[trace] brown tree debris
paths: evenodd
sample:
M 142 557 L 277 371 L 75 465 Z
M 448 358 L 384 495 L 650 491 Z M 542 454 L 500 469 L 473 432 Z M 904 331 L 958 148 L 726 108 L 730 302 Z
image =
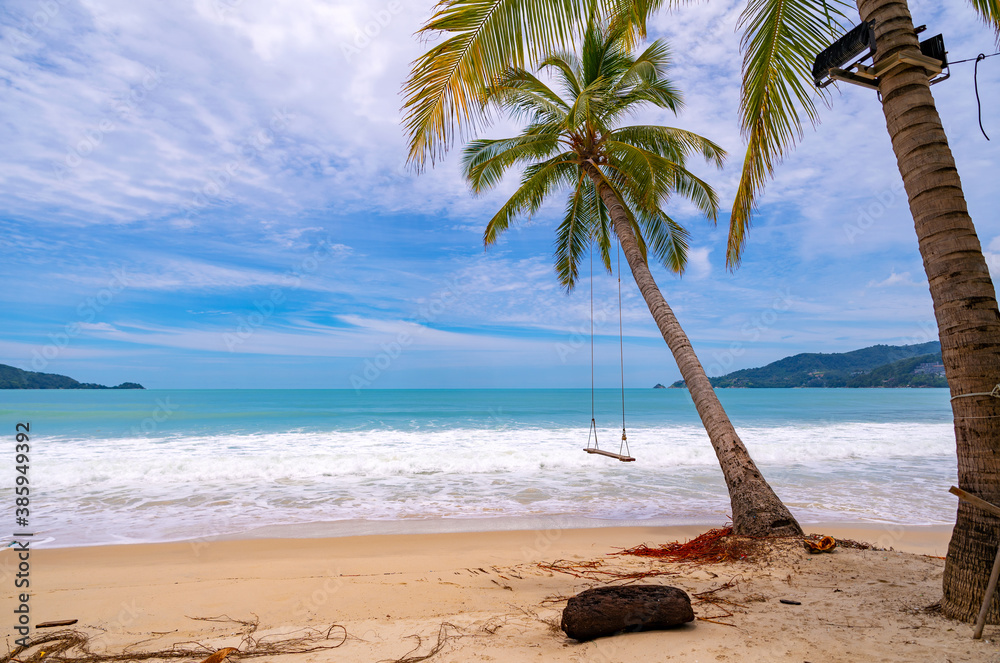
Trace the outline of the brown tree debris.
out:
M 68 626 L 75 625 L 78 621 L 78 619 L 71 619 L 69 620 L 49 621 L 37 624 L 35 627 L 37 629 L 42 628 L 46 628 Z
M 733 535 L 731 526 L 710 530 L 686 543 L 676 542 L 664 544 L 656 548 L 652 548 L 644 544 L 612 554 L 650 557 L 693 565 L 737 561 L 752 561 L 764 553 L 764 538 L 739 536 Z
M 232 654 L 240 652 L 238 649 L 232 647 L 228 647 L 219 650 L 203 660 L 201 663 L 220 663 Z
M 562 614 L 561 627 L 568 637 L 582 642 L 622 632 L 646 631 L 676 627 L 694 620 L 690 597 L 680 588 L 661 585 L 634 585 L 630 586 L 606 586 L 589 589 L 569 599 Z
M 642 571 L 621 571 L 605 568 L 604 563 L 600 560 L 581 562 L 573 562 L 561 559 L 550 563 L 538 563 L 538 568 L 549 571 L 570 575 L 574 577 L 595 581 L 623 581 L 630 583 L 653 577 L 678 575 L 671 571 L 651 569 Z

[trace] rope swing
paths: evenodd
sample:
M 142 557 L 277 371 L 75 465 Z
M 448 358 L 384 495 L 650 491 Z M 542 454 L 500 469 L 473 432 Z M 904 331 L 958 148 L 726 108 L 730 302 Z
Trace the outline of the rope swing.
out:
M 591 336 L 591 394 L 592 416 L 587 446 L 584 450 L 590 454 L 596 454 L 617 459 L 623 462 L 635 462 L 635 458 L 631 456 L 628 446 L 625 418 L 623 335 L 621 281 L 621 249 L 619 244 L 617 258 L 620 358 L 621 378 L 622 424 L 622 432 L 620 448 L 618 453 L 602 450 L 598 446 L 595 406 L 595 364 L 594 349 L 595 345 L 594 326 L 594 308 L 593 249 L 590 253 L 590 314 Z

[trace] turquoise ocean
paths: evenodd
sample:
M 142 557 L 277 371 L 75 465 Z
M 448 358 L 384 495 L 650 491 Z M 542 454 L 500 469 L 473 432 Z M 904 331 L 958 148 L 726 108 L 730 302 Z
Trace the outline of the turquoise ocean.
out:
M 631 464 L 584 453 L 591 416 L 590 390 L 264 390 L 0 391 L 0 436 L 8 437 L 9 479 L 13 486 L 15 424 L 30 422 L 31 530 L 48 547 L 183 540 L 217 536 L 306 536 L 615 525 L 724 524 L 729 513 L 728 498 L 715 456 L 686 390 L 625 390 L 629 449 L 637 461 Z M 956 478 L 955 448 L 947 389 L 762 389 L 718 391 L 725 408 L 770 483 L 802 522 L 946 524 L 954 521 L 955 504 L 946 491 Z M 617 451 L 621 432 L 621 392 L 610 388 L 596 393 L 596 417 L 601 448 Z M 4 523 L 14 524 L 13 498 L 4 505 Z

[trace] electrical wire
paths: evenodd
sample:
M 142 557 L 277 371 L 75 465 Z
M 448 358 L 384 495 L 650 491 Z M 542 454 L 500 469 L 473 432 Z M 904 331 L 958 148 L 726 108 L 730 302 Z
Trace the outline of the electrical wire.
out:
M 987 141 L 991 140 L 986 133 L 982 123 L 982 114 L 981 103 L 978 88 L 978 64 L 988 56 L 981 53 L 976 57 L 974 68 L 974 86 L 977 103 L 978 118 L 980 129 Z
M 982 53 L 977 56 L 973 58 L 969 58 L 961 60 L 948 62 L 950 66 L 951 65 L 974 61 L 977 61 L 1000 55 L 1000 51 L 996 53 L 989 54 L 987 55 Z
M 978 90 L 978 66 L 980 62 L 988 58 L 1000 55 L 1000 51 L 989 55 L 981 53 L 974 58 L 968 58 L 961 60 L 950 62 L 949 65 L 958 64 L 974 61 L 974 86 L 977 103 L 977 110 L 979 125 L 981 131 L 988 142 L 990 139 L 985 130 L 982 123 L 982 110 L 980 96 Z

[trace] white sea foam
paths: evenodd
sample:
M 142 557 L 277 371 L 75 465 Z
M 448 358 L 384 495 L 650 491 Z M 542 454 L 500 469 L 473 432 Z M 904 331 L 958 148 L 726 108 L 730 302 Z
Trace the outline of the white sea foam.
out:
M 51 440 L 34 458 L 33 470 L 45 478 L 45 487 L 35 500 L 36 513 L 48 524 L 59 545 L 124 541 L 175 539 L 243 531 L 263 526 L 327 521 L 392 519 L 573 516 L 612 519 L 722 520 L 728 512 L 728 500 L 717 461 L 703 429 L 691 426 L 631 429 L 629 440 L 636 463 L 627 465 L 580 452 L 587 441 L 586 428 L 535 428 L 457 429 L 422 432 L 387 430 L 270 433 L 159 438 Z M 954 474 L 954 444 L 951 424 L 844 424 L 743 428 L 740 435 L 781 496 L 805 520 L 878 520 L 914 523 L 948 522 L 954 506 L 898 487 L 948 482 Z M 617 451 L 619 431 L 601 430 L 601 447 Z

